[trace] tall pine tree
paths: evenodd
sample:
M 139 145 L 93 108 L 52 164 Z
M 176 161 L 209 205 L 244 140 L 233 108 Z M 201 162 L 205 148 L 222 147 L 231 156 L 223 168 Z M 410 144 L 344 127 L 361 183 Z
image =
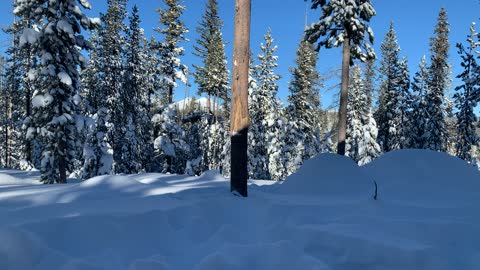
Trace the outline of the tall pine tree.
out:
M 275 68 L 278 66 L 277 61 L 278 57 L 274 54 L 277 50 L 277 46 L 273 44 L 274 40 L 269 29 L 264 37 L 265 43 L 260 44 L 261 54 L 258 55 L 259 65 L 255 66 L 254 71 L 254 75 L 256 79 L 256 86 L 249 94 L 249 107 L 251 123 L 249 130 L 249 170 L 251 179 L 272 179 L 273 167 L 277 170 L 279 166 L 278 159 L 277 149 L 281 149 L 280 128 L 279 123 L 281 108 L 280 104 L 276 97 L 278 89 L 279 88 L 277 82 L 281 77 L 275 74 Z
M 436 26 L 434 31 L 435 36 L 431 38 L 430 43 L 431 57 L 430 55 L 431 62 L 429 68 L 428 92 L 426 96 L 426 116 L 428 119 L 425 126 L 425 131 L 426 141 L 425 148 L 437 151 L 446 151 L 448 135 L 448 131 L 446 125 L 446 110 L 445 97 L 449 83 L 449 67 L 448 60 L 450 44 L 449 43 L 449 26 L 446 9 L 442 8 L 438 16 Z
M 415 73 L 414 78 L 412 85 L 413 94 L 412 99 L 413 99 L 412 104 L 411 118 L 410 122 L 411 126 L 411 133 L 409 141 L 410 145 L 409 146 L 410 148 L 423 149 L 426 144 L 426 136 L 425 131 L 427 119 L 428 119 L 426 114 L 427 112 L 426 96 L 429 91 L 428 78 L 429 80 L 428 71 L 428 66 L 427 61 L 425 56 L 423 56 L 419 65 L 419 70 Z
M 342 61 L 342 70 L 341 89 L 339 113 L 338 134 L 338 147 L 337 152 L 343 156 L 345 153 L 345 147 L 347 116 L 348 90 L 350 67 L 355 59 L 359 59 L 363 62 L 376 57 L 373 49 L 367 41 L 367 36 L 370 43 L 373 43 L 374 38 L 373 31 L 368 25 L 371 19 L 376 13 L 370 0 L 312 0 L 312 8 L 316 9 L 320 7 L 322 11 L 319 21 L 306 30 L 306 39 L 313 43 L 317 42 L 320 39 L 317 49 L 324 47 L 329 48 L 343 46 Z
M 397 41 L 396 34 L 393 27 L 393 23 L 391 23 L 390 28 L 385 37 L 381 45 L 381 53 L 382 57 L 380 70 L 382 81 L 380 87 L 380 91 L 378 101 L 378 108 L 375 114 L 375 119 L 378 124 L 378 140 L 384 152 L 386 152 L 400 148 L 399 142 L 398 127 L 400 123 L 397 114 L 399 98 L 400 79 L 400 63 L 399 56 L 400 48 Z
M 312 44 L 307 41 L 301 41 L 297 50 L 296 66 L 291 68 L 292 78 L 289 86 L 290 94 L 288 97 L 289 104 L 287 111 L 289 122 L 293 124 L 292 132 L 300 136 L 293 140 L 289 140 L 289 144 L 298 144 L 294 141 L 302 141 L 303 148 L 290 148 L 297 153 L 291 156 L 291 160 L 296 160 L 294 167 L 302 163 L 302 161 L 310 158 L 318 152 L 320 144 L 319 136 L 319 108 L 320 110 L 319 88 L 321 85 L 321 77 L 316 68 L 318 57 Z
M 472 147 L 478 145 L 478 136 L 476 130 L 476 125 L 477 119 L 474 113 L 474 109 L 477 104 L 480 91 L 480 74 L 478 74 L 478 65 L 475 56 L 475 50 L 480 46 L 476 39 L 478 35 L 475 30 L 475 24 L 472 24 L 468 38 L 468 47 L 466 48 L 460 43 L 457 44 L 458 52 L 462 59 L 461 65 L 464 71 L 456 77 L 463 81 L 463 83 L 455 88 L 456 92 L 454 96 L 455 106 L 457 109 L 456 116 L 457 120 L 456 127 L 457 131 L 456 148 L 456 155 L 460 158 L 470 162 L 474 161 L 472 154 Z
M 87 29 L 92 29 L 97 25 L 97 21 L 89 18 L 83 13 L 81 8 L 90 9 L 90 4 L 85 0 L 80 1 L 62 0 L 54 1 L 38 0 L 36 1 L 17 1 L 14 12 L 18 17 L 29 16 L 35 22 L 36 28 L 25 28 L 20 39 L 20 46 L 31 44 L 34 54 L 41 60 L 38 67 L 29 73 L 36 77 L 36 83 L 39 87 L 35 92 L 32 100 L 34 109 L 33 122 L 45 142 L 45 146 L 42 157 L 41 178 L 44 183 L 66 183 L 67 173 L 73 171 L 72 164 L 72 151 L 74 147 L 74 136 L 75 121 L 74 117 L 75 107 L 74 98 L 79 90 L 79 81 L 78 66 L 85 67 L 86 63 L 80 49 L 89 49 L 89 44 L 80 33 L 82 28 Z M 29 131 L 34 132 L 32 126 Z
M 206 5 L 206 9 L 197 31 L 200 36 L 195 47 L 194 45 L 195 53 L 194 54 L 202 58 L 202 66 L 194 65 L 196 71 L 194 72 L 195 80 L 198 86 L 198 94 L 206 94 L 207 98 L 207 112 L 213 112 L 216 116 L 218 108 L 216 108 L 217 104 L 217 98 L 223 99 L 223 104 L 228 105 L 228 92 L 230 88 L 229 83 L 229 72 L 227 68 L 227 64 L 225 50 L 225 43 L 223 40 L 222 32 L 223 23 L 218 13 L 218 4 L 217 0 L 209 0 Z M 213 108 L 211 108 L 211 97 L 214 97 Z M 228 107 L 224 107 L 224 111 L 228 111 Z
M 171 104 L 173 101 L 174 90 L 177 86 L 178 79 L 187 85 L 187 79 L 188 69 L 186 65 L 181 64 L 180 57 L 184 55 L 184 48 L 179 46 L 182 41 L 187 41 L 185 34 L 189 32 L 184 23 L 180 18 L 185 10 L 185 6 L 180 5 L 178 0 L 163 0 L 167 8 L 163 9 L 159 8 L 157 11 L 160 16 L 159 22 L 163 26 L 154 30 L 163 35 L 163 41 L 155 43 L 153 46 L 158 58 L 159 62 L 158 70 L 160 83 L 160 93 L 159 94 L 162 105 Z
M 107 0 L 108 7 L 106 14 L 102 16 L 102 28 L 101 33 L 102 51 L 102 70 L 103 78 L 101 96 L 105 97 L 108 109 L 109 125 L 108 140 L 113 151 L 113 169 L 114 173 L 129 173 L 130 160 L 125 151 L 130 148 L 126 129 L 129 117 L 124 114 L 129 113 L 128 103 L 129 101 L 124 84 L 124 59 L 126 42 L 125 38 L 126 26 L 124 21 L 127 15 L 126 8 L 126 4 L 127 0 Z
M 376 123 L 371 112 L 371 98 L 369 98 L 370 92 L 367 90 L 366 79 L 362 78 L 361 69 L 358 65 L 353 67 L 350 83 L 350 92 L 348 108 L 348 116 L 346 148 L 346 155 L 350 157 L 360 165 L 365 165 L 381 154 L 380 147 L 377 142 L 377 130 Z

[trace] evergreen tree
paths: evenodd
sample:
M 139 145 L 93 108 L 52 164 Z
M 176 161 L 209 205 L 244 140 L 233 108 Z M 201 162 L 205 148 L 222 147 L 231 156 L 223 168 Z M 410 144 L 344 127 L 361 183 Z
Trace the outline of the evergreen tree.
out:
M 399 149 L 404 149 L 408 148 L 411 144 L 411 140 L 412 136 L 411 131 L 412 129 L 411 124 L 412 106 L 413 102 L 412 97 L 410 90 L 410 76 L 407 59 L 405 57 L 399 62 L 398 87 L 398 98 L 397 111 L 394 117 L 398 118 L 397 136 Z
M 306 39 L 313 43 L 317 42 L 320 39 L 317 50 L 323 47 L 329 48 L 338 47 L 343 44 L 343 51 L 341 91 L 339 113 L 338 142 L 338 147 L 337 152 L 343 156 L 345 153 L 345 147 L 347 116 L 348 91 L 349 77 L 349 69 L 355 59 L 359 59 L 363 62 L 376 57 L 374 51 L 366 40 L 367 35 L 370 43 L 373 43 L 374 36 L 372 29 L 367 25 L 372 17 L 377 14 L 373 7 L 370 0 L 312 0 L 312 9 L 316 9 L 320 7 L 322 11 L 319 21 L 306 30 Z
M 180 19 L 183 13 L 185 7 L 179 4 L 177 0 L 164 0 L 164 2 L 167 7 L 166 9 L 158 9 L 157 11 L 160 16 L 160 23 L 164 28 L 155 28 L 156 31 L 164 36 L 163 42 L 153 44 L 153 48 L 155 51 L 159 60 L 158 72 L 160 76 L 159 80 L 160 94 L 162 105 L 173 103 L 173 94 L 174 90 L 177 86 L 177 80 L 181 81 L 185 84 L 187 84 L 187 79 L 188 69 L 186 65 L 182 64 L 179 58 L 184 55 L 184 48 L 178 45 L 183 41 L 188 41 L 185 37 L 185 35 L 188 31 L 185 25 Z
M 206 5 L 206 11 L 202 16 L 202 20 L 197 30 L 200 36 L 197 42 L 198 45 L 194 47 L 197 56 L 202 57 L 202 66 L 193 65 L 196 70 L 194 73 L 195 81 L 198 86 L 198 94 L 207 94 L 207 111 L 210 112 L 212 111 L 210 99 L 214 95 L 214 106 L 217 106 L 216 98 L 221 98 L 224 105 L 228 105 L 229 79 L 229 72 L 227 68 L 227 64 L 225 52 L 225 42 L 223 41 L 222 32 L 223 23 L 218 14 L 218 4 L 217 0 L 209 0 Z M 213 113 L 216 113 L 217 108 L 213 108 Z M 223 111 L 227 111 L 226 106 Z
M 102 54 L 102 71 L 103 77 L 101 97 L 106 97 L 106 105 L 108 109 L 109 127 L 108 136 L 108 140 L 113 152 L 113 169 L 114 173 L 130 173 L 130 160 L 129 153 L 123 152 L 127 149 L 131 149 L 127 135 L 127 125 L 131 118 L 131 110 L 129 96 L 124 84 L 124 60 L 126 45 L 125 33 L 127 28 L 124 22 L 127 15 L 126 10 L 126 4 L 127 0 L 107 0 L 108 7 L 106 15 L 102 15 L 103 26 L 101 30 Z
M 11 97 L 12 105 L 12 115 L 17 119 L 10 119 L 12 124 L 10 128 L 11 138 L 9 138 L 10 144 L 16 151 L 10 151 L 10 153 L 15 153 L 14 162 L 17 167 L 19 164 L 21 169 L 33 169 L 32 153 L 42 149 L 33 149 L 34 141 L 28 140 L 26 131 L 32 115 L 32 97 L 34 90 L 34 80 L 30 79 L 32 74 L 28 73 L 37 65 L 37 60 L 32 50 L 32 46 L 28 43 L 21 47 L 19 45 L 20 37 L 25 28 L 30 28 L 34 26 L 31 16 L 28 14 L 18 18 L 15 16 L 13 24 L 5 30 L 5 33 L 12 35 L 12 45 L 7 51 L 10 63 L 8 73 L 11 89 L 9 90 L 16 91 L 15 95 Z
M 400 48 L 398 44 L 395 32 L 393 27 L 393 23 L 391 23 L 390 28 L 386 35 L 384 40 L 381 45 L 381 51 L 382 57 L 380 71 L 382 79 L 378 101 L 378 108 L 375 114 L 375 119 L 378 124 L 378 140 L 384 152 L 386 152 L 400 148 L 398 131 L 399 121 L 397 114 L 400 91 L 400 63 L 399 56 Z
M 426 96 L 429 91 L 428 80 L 428 66 L 425 55 L 421 60 L 419 67 L 419 71 L 415 72 L 414 80 L 412 84 L 413 96 L 411 116 L 411 122 L 410 120 L 411 128 L 410 143 L 409 147 L 412 148 L 423 149 L 426 144 L 426 136 L 425 132 L 427 117 L 427 111 Z
M 102 60 L 101 58 L 102 54 L 101 49 L 100 30 L 98 28 L 91 32 L 89 41 L 92 47 L 92 49 L 88 52 L 89 58 L 87 68 L 81 72 L 82 91 L 81 92 L 83 99 L 83 103 L 84 114 L 90 116 L 95 114 L 101 106 L 106 107 L 105 102 L 106 96 L 101 94 L 103 94 L 102 90 L 103 73 L 101 73 L 102 69 Z
M 37 26 L 36 28 L 25 28 L 19 42 L 20 47 L 30 44 L 35 55 L 41 60 L 38 67 L 30 72 L 35 79 L 38 86 L 32 100 L 34 111 L 33 116 L 35 128 L 29 127 L 30 134 L 39 130 L 39 135 L 43 137 L 45 143 L 42 158 L 42 182 L 47 183 L 66 183 L 67 171 L 72 172 L 74 142 L 75 122 L 74 116 L 75 108 L 74 98 L 79 90 L 79 81 L 78 66 L 85 67 L 85 60 L 81 53 L 81 49 L 89 49 L 89 44 L 80 33 L 82 28 L 87 29 L 92 29 L 97 26 L 97 21 L 89 18 L 82 12 L 81 8 L 90 9 L 91 7 L 88 1 L 56 1 L 39 0 L 35 1 L 16 1 L 14 13 L 18 17 L 29 16 Z
M 480 90 L 480 74 L 476 73 L 478 70 L 478 65 L 475 58 L 475 51 L 479 45 L 475 39 L 479 36 L 478 35 L 475 30 L 475 24 L 472 24 L 468 38 L 468 47 L 466 48 L 460 43 L 457 44 L 458 52 L 462 59 L 461 67 L 465 70 L 456 77 L 461 79 L 463 83 L 455 88 L 456 92 L 454 96 L 455 106 L 457 109 L 456 115 L 457 121 L 456 126 L 458 135 L 456 141 L 456 156 L 469 162 L 474 162 L 474 158 L 472 155 L 472 148 L 478 144 L 478 136 L 476 130 L 476 124 L 477 119 L 474 113 L 474 109 L 477 104 Z
M 130 19 L 130 24 L 127 33 L 127 38 L 126 59 L 127 63 L 125 77 L 125 86 L 126 102 L 128 102 L 128 111 L 131 119 L 127 126 L 130 126 L 131 131 L 129 133 L 130 138 L 129 142 L 131 151 L 128 155 L 131 163 L 130 173 L 138 172 L 142 170 L 146 170 L 149 166 L 149 162 L 153 152 L 152 131 L 151 122 L 149 114 L 149 95 L 152 90 L 149 82 L 148 55 L 147 41 L 143 34 L 143 29 L 140 28 L 140 20 L 138 12 L 138 8 L 134 5 Z
M 181 174 L 185 172 L 186 161 L 188 160 L 188 153 L 190 150 L 189 146 L 186 141 L 185 132 L 181 126 L 177 122 L 177 117 L 176 112 L 173 107 L 168 105 L 160 108 L 159 113 L 155 114 L 152 119 L 155 137 L 154 144 L 154 170 L 164 173 L 174 173 Z
M 376 141 L 377 139 L 377 130 L 376 123 L 371 112 L 371 101 L 369 97 L 370 94 L 366 87 L 365 79 L 362 78 L 361 69 L 359 66 L 355 66 L 352 71 L 350 86 L 350 91 L 351 95 L 349 97 L 347 134 L 346 147 L 346 155 L 350 157 L 360 165 L 365 165 L 381 154 L 380 147 Z
M 321 84 L 321 77 L 316 68 L 318 57 L 314 50 L 313 45 L 307 41 L 302 41 L 297 51 L 296 67 L 291 68 L 292 78 L 289 86 L 290 94 L 288 97 L 289 104 L 287 111 L 289 122 L 293 125 L 290 129 L 295 131 L 296 136 L 300 136 L 300 138 L 289 140 L 288 144 L 295 144 L 299 141 L 303 141 L 303 147 L 295 148 L 291 146 L 286 146 L 297 153 L 295 155 L 291 154 L 291 159 L 296 160 L 295 165 L 300 165 L 302 161 L 310 158 L 314 155 L 319 152 L 320 144 L 318 126 L 319 128 L 319 109 L 320 105 L 319 94 L 319 88 Z
M 251 179 L 272 179 L 272 173 L 274 173 L 270 167 L 280 167 L 278 149 L 281 149 L 281 141 L 279 137 L 280 128 L 279 123 L 279 113 L 282 109 L 279 102 L 276 97 L 278 89 L 277 81 L 281 78 L 275 74 L 274 69 L 278 66 L 277 61 L 278 57 L 274 55 L 278 47 L 273 44 L 274 40 L 270 28 L 264 37 L 265 43 L 261 45 L 261 54 L 258 55 L 259 65 L 255 66 L 253 72 L 256 79 L 256 87 L 252 87 L 249 96 L 249 108 L 251 123 L 249 129 L 249 170 Z
M 431 57 L 431 63 L 429 69 L 428 92 L 426 96 L 426 115 L 428 118 L 425 128 L 426 148 L 436 151 L 446 151 L 446 146 L 448 135 L 446 124 L 446 112 L 445 95 L 448 85 L 449 66 L 448 61 L 449 41 L 448 37 L 450 33 L 446 10 L 442 7 L 437 20 L 437 24 L 435 28 L 435 36 L 431 38 L 430 43 Z
M 3 57 L 0 57 L 0 108 L 3 108 L 0 112 L 0 145 L 3 145 L 0 149 L 0 168 L 7 167 L 5 159 L 6 155 L 6 149 L 4 140 L 6 139 L 4 135 L 6 127 L 7 120 L 7 116 L 5 108 L 7 108 L 7 101 L 6 97 L 7 97 L 6 93 L 8 92 L 7 87 L 7 59 Z
M 82 73 L 82 94 L 84 103 L 83 107 L 86 118 L 85 125 L 85 141 L 83 147 L 83 165 L 79 174 L 82 179 L 88 179 L 100 175 L 111 174 L 113 160 L 112 155 L 108 152 L 109 148 L 107 137 L 109 130 L 108 128 L 110 120 L 110 116 L 108 108 L 106 90 L 103 83 L 105 74 L 104 73 L 103 58 L 105 55 L 102 44 L 101 29 L 96 29 L 91 33 L 90 42 L 93 48 L 89 52 L 89 59 L 88 66 Z
M 9 56 L 4 64 L 3 64 L 5 80 L 5 87 L 1 93 L 3 102 L 2 111 L 4 115 L 1 123 L 2 127 L 1 139 L 2 143 L 1 146 L 3 149 L 2 157 L 6 168 L 19 168 L 20 161 L 23 157 L 23 149 L 22 132 L 21 128 L 24 117 L 22 105 L 23 101 L 22 89 L 23 91 L 22 74 L 24 72 L 21 59 L 17 57 L 17 50 L 14 48 L 18 47 L 18 38 L 14 37 L 13 46 L 8 50 Z

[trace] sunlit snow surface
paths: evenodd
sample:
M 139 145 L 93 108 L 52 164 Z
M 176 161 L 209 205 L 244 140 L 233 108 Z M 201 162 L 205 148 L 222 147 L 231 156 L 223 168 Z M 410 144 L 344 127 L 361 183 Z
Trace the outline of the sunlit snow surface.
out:
M 42 269 L 85 270 L 101 269 L 122 270 L 192 270 L 256 269 L 263 270 L 295 269 L 308 270 L 320 269 L 345 270 L 416 270 L 478 270 L 480 265 L 480 174 L 472 166 L 445 154 L 423 151 L 400 151 L 384 155 L 365 167 L 358 167 L 349 159 L 334 155 L 321 155 L 309 161 L 282 185 L 263 181 L 252 181 L 247 199 L 229 194 L 229 182 L 215 172 L 208 172 L 199 177 L 153 174 L 97 177 L 83 182 L 78 181 L 65 185 L 38 185 L 38 173 L 11 171 L 0 171 L 0 270 Z M 378 183 L 378 201 L 373 201 L 374 181 Z

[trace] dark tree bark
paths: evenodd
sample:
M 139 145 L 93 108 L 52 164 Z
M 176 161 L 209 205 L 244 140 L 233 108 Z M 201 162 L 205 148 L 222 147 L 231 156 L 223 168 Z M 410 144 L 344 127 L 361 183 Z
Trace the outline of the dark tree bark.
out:
M 231 192 L 237 193 L 244 197 L 248 197 L 247 185 L 248 175 L 248 171 L 247 167 L 248 163 L 247 151 L 249 119 L 248 104 L 248 78 L 250 51 L 249 45 L 250 41 L 251 5 L 251 0 L 235 0 L 235 19 L 234 42 L 233 72 L 232 85 L 231 131 Z
M 346 138 L 347 116 L 348 88 L 349 80 L 349 73 L 351 57 L 350 52 L 350 39 L 347 33 L 344 38 L 343 49 L 342 71 L 341 84 L 340 109 L 339 107 L 338 138 L 337 153 L 341 155 L 345 155 L 345 142 Z

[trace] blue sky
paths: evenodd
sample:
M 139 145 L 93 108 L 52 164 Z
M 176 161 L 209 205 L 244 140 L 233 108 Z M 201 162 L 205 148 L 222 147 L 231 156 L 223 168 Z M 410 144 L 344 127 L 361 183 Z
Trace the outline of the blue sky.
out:
M 428 55 L 429 39 L 432 35 L 438 12 L 443 5 L 447 10 L 451 29 L 450 42 L 451 40 L 450 61 L 453 65 L 453 75 L 460 73 L 460 62 L 454 43 L 465 41 L 470 26 L 473 21 L 479 22 L 480 0 L 406 0 L 402 1 L 384 0 L 372 0 L 377 13 L 371 23 L 376 38 L 374 46 L 378 55 L 380 45 L 389 26 L 390 20 L 394 22 L 397 35 L 402 50 L 401 54 L 408 58 L 411 75 L 417 70 L 418 63 L 423 55 Z M 306 4 L 301 0 L 252 0 L 252 34 L 251 43 L 253 52 L 257 54 L 265 32 L 270 26 L 275 42 L 278 46 L 279 66 L 276 72 L 283 77 L 280 82 L 279 96 L 284 101 L 288 93 L 288 83 L 290 76 L 288 68 L 294 65 L 295 51 L 304 29 Z M 183 18 L 191 32 L 187 36 L 191 42 L 183 45 L 186 49 L 186 54 L 182 60 L 186 65 L 198 64 L 200 59 L 192 55 L 192 46 L 197 37 L 195 29 L 203 13 L 206 0 L 183 0 L 183 4 L 187 7 Z M 152 29 L 158 26 L 158 14 L 154 11 L 162 4 L 162 0 L 129 0 L 129 10 L 134 3 L 139 7 L 142 20 L 142 26 L 145 30 L 147 36 L 155 35 L 160 38 Z M 219 0 L 220 13 L 224 22 L 224 37 L 227 42 L 227 56 L 231 58 L 233 46 L 233 22 L 234 0 Z M 318 69 L 321 73 L 326 73 L 341 66 L 341 53 L 340 49 L 320 50 Z M 2 5 L 0 11 L 0 26 L 5 28 L 12 20 L 10 0 L 2 0 Z M 339 79 L 334 79 L 326 82 L 326 86 L 322 93 L 324 107 L 332 106 L 332 96 L 337 90 L 326 90 L 330 86 L 335 85 Z M 88 12 L 92 16 L 98 16 L 99 12 L 106 12 L 106 0 L 90 0 L 94 10 Z M 9 43 L 8 37 L 2 34 L 0 38 L 0 52 L 4 52 Z M 308 20 L 310 24 L 319 18 L 319 11 L 308 10 Z M 180 86 L 175 93 L 175 100 L 182 99 L 185 95 L 185 86 Z M 458 84 L 458 80 L 454 80 L 454 85 Z

